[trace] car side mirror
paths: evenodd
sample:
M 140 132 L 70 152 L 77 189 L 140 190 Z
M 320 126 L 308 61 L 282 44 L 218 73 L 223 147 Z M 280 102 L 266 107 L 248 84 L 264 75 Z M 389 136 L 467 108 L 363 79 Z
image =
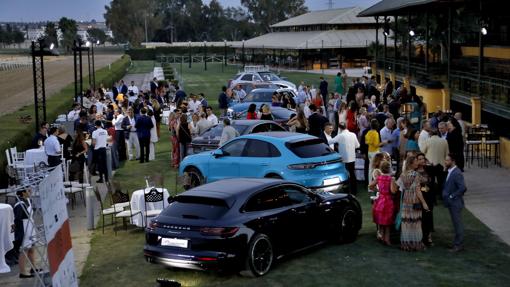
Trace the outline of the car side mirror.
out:
M 225 155 L 222 149 L 217 149 L 213 152 L 213 156 L 216 158 L 217 158 L 221 157 Z
M 168 203 L 170 204 L 175 201 L 175 196 L 169 196 L 167 200 Z

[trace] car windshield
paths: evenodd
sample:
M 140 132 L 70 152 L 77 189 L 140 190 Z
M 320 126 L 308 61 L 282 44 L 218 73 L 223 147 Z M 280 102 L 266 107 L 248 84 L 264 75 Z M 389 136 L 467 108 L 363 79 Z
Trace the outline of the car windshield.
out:
M 272 98 L 273 92 L 252 91 L 252 92 L 245 97 L 243 101 L 244 102 L 271 102 L 272 100 Z
M 281 81 L 281 80 L 278 76 L 273 73 L 269 72 L 259 72 L 259 74 L 264 81 Z
M 328 155 L 334 153 L 334 151 L 320 139 L 316 138 L 314 139 L 308 139 L 300 141 L 290 143 L 286 143 L 287 148 L 293 152 L 296 155 L 301 158 L 307 158 L 318 157 Z
M 197 219 L 214 220 L 222 217 L 229 209 L 228 204 L 224 200 L 215 198 L 195 196 L 188 196 L 182 195 L 174 198 L 174 200 L 170 203 L 168 207 L 163 210 L 162 215 L 170 217 L 193 219 Z
M 282 119 L 286 120 L 290 119 L 293 114 L 296 114 L 296 112 L 285 108 L 278 109 L 274 108 L 276 109 L 272 109 L 272 114 L 275 119 Z
M 221 137 L 221 136 L 223 129 L 223 124 L 219 124 L 207 130 L 202 134 L 200 136 L 204 138 L 210 138 Z M 232 124 L 232 127 L 238 131 L 241 135 L 245 132 L 248 126 L 244 125 L 240 125 Z

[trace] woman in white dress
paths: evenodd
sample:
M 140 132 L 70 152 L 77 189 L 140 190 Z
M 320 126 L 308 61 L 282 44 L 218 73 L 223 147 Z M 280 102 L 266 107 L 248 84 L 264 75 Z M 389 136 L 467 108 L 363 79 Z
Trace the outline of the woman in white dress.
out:
M 150 131 L 150 141 L 149 160 L 151 161 L 155 159 L 155 143 L 158 142 L 159 139 L 157 135 L 157 129 L 156 122 L 153 111 L 149 109 L 147 113 L 147 115 L 151 118 L 153 125 L 153 126 Z

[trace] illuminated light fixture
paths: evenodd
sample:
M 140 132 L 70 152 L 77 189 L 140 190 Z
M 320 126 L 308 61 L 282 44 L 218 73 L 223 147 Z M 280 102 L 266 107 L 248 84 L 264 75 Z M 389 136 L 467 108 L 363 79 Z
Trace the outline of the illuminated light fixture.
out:
M 53 50 L 55 45 L 53 44 L 55 43 L 51 43 L 49 47 L 50 50 Z
M 85 45 L 87 46 L 85 47 L 90 47 L 91 43 L 90 41 L 87 41 Z
M 98 39 L 96 42 L 96 45 L 99 45 L 100 43 L 100 41 Z
M 414 30 L 410 30 L 409 33 L 410 36 L 413 37 L 415 36 L 415 34 Z
M 488 34 L 488 31 L 486 27 L 482 27 L 481 30 L 481 34 L 485 36 L 486 35 Z

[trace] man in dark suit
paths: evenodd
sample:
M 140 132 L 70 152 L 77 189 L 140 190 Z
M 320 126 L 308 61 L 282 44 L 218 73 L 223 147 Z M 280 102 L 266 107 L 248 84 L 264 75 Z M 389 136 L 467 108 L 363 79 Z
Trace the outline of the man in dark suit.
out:
M 328 100 L 328 83 L 321 75 L 320 80 L 321 80 L 320 83 L 319 88 L 322 98 L 325 110 L 325 114 L 327 115 L 328 111 L 327 112 Z
M 227 87 L 225 86 L 222 87 L 222 92 L 220 93 L 218 97 L 219 109 L 223 110 L 222 111 L 222 116 L 226 116 L 227 115 L 228 103 L 228 97 L 226 93 L 227 91 Z
M 157 78 L 155 76 L 152 81 L 150 83 L 150 90 L 152 94 L 155 94 L 156 93 L 156 89 L 158 88 Z
M 120 85 L 120 93 L 124 94 L 124 95 L 128 94 L 128 89 L 127 84 L 126 86 L 123 80 L 121 80 Z
M 463 196 L 466 190 L 464 178 L 462 172 L 456 165 L 456 159 L 453 154 L 449 154 L 445 160 L 445 169 L 446 167 L 448 172 L 443 189 L 442 194 L 444 204 L 449 210 L 455 232 L 455 236 L 452 248 L 451 247 L 450 252 L 458 252 L 463 250 L 464 231 L 461 214 L 464 204 Z
M 317 108 L 314 104 L 310 104 L 309 108 L 312 113 L 309 117 L 308 119 L 309 127 L 309 134 L 317 137 L 321 137 L 322 132 L 323 134 L 325 124 L 328 122 L 328 119 L 319 113 L 318 114 Z
M 151 119 L 147 115 L 147 110 L 145 107 L 141 109 L 141 116 L 137 120 L 135 125 L 140 147 L 140 163 L 149 162 L 150 142 L 150 131 L 154 126 Z

